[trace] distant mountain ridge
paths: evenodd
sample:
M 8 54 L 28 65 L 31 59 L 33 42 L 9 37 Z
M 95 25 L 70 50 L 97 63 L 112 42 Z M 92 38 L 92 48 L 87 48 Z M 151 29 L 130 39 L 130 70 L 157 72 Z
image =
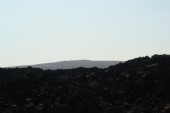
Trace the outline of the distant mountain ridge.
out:
M 56 62 L 48 63 L 38 64 L 32 65 L 16 66 L 12 66 L 14 67 L 18 67 L 18 68 L 22 67 L 26 67 L 30 66 L 34 68 L 49 69 L 55 70 L 56 69 L 71 69 L 81 67 L 89 68 L 94 67 L 102 68 L 106 68 L 112 65 L 115 65 L 121 62 L 122 61 L 100 61 L 84 60 L 72 60 L 68 61 L 64 61 Z

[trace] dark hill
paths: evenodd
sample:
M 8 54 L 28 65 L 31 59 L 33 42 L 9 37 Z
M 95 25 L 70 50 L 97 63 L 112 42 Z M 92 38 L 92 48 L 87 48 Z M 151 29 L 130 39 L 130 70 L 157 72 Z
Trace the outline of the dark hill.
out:
M 8 69 L 0 68 L 0 109 L 1 113 L 170 113 L 170 55 L 155 55 L 151 57 L 142 57 L 127 61 L 127 62 L 118 64 L 105 69 L 91 68 L 79 68 L 63 70 L 45 70 L 45 71 L 41 69 L 28 67 L 29 68 L 22 68 Z

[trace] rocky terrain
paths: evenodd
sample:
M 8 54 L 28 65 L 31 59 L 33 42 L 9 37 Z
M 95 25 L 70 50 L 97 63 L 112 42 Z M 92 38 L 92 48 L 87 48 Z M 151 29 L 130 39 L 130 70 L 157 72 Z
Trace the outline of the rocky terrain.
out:
M 151 57 L 142 57 L 133 59 L 126 62 L 115 65 L 104 69 L 95 68 L 82 68 L 59 70 L 41 70 L 43 69 L 29 67 L 25 68 L 16 68 L 10 69 L 0 68 L 0 112 L 3 113 L 170 113 L 170 55 L 155 55 Z

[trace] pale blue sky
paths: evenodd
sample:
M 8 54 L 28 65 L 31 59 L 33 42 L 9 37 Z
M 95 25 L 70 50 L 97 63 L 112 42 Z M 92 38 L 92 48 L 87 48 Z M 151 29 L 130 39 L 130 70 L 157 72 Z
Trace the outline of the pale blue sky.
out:
M 98 60 L 127 60 L 136 57 L 157 54 L 170 54 L 170 0 L 1 0 L 0 3 L 0 67 L 7 66 L 42 63 L 49 62 L 53 62 L 65 60 L 77 60 L 81 59 Z

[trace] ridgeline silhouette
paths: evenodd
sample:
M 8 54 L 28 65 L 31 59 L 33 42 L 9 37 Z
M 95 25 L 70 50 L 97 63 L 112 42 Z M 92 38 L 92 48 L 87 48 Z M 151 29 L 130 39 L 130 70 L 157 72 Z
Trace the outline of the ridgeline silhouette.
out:
M 170 113 L 170 55 L 155 55 L 151 57 L 151 58 L 147 56 L 134 59 L 103 69 L 95 68 L 97 67 L 89 68 L 84 68 L 49 70 L 41 70 L 43 69 L 29 67 L 25 68 L 0 68 L 0 112 L 3 113 Z

